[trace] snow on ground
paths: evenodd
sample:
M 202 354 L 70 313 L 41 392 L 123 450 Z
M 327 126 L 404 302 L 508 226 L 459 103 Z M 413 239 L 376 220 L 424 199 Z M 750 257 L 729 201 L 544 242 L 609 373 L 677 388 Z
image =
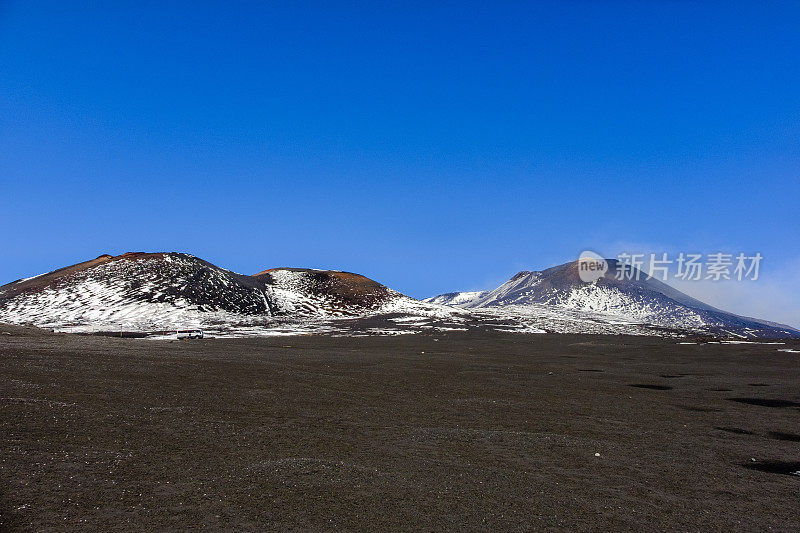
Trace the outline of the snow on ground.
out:
M 461 306 L 468 306 L 476 302 L 487 294 L 485 291 L 472 291 L 470 292 L 460 292 L 444 294 L 422 300 L 424 302 L 442 305 Z
M 504 331 L 513 331 L 529 333 L 596 333 L 646 335 L 653 335 L 657 333 L 647 324 L 625 319 L 619 316 L 562 308 L 544 304 L 529 304 L 525 305 L 510 305 L 499 307 L 488 307 L 471 311 L 485 323 L 507 321 L 507 325 L 498 327 Z
M 19 295 L 6 301 L 0 309 L 0 321 L 12 323 L 28 323 L 36 326 L 76 332 L 85 332 L 109 330 L 124 331 L 145 331 L 192 328 L 210 324 L 222 324 L 253 319 L 229 309 L 265 309 L 264 296 L 255 289 L 235 284 L 228 271 L 221 269 L 201 269 L 194 258 L 176 255 L 135 261 L 118 261 L 97 266 L 90 270 L 78 272 L 65 281 L 32 293 Z M 188 293 L 186 289 L 196 277 L 203 275 L 203 286 L 208 294 Z M 189 296 L 207 304 L 193 304 L 188 301 Z
M 171 339 L 171 331 L 182 329 L 201 329 L 212 335 L 238 337 L 319 334 L 344 335 L 388 335 L 421 332 L 467 331 L 470 327 L 520 333 L 584 333 L 649 335 L 678 335 L 664 327 L 680 329 L 683 333 L 707 333 L 703 319 L 691 309 L 654 299 L 641 299 L 613 288 L 584 285 L 552 294 L 550 300 L 539 304 L 526 301 L 527 283 L 539 283 L 538 272 L 516 277 L 493 292 L 452 293 L 420 302 L 383 286 L 365 305 L 355 305 L 314 286 L 306 271 L 279 269 L 269 271 L 273 281 L 270 285 L 214 266 L 186 254 L 155 254 L 134 260 L 112 260 L 58 279 L 44 288 L 21 293 L 7 292 L 0 294 L 0 322 L 27 324 L 69 332 L 145 332 Z M 729 336 L 744 337 L 746 333 L 730 331 Z M 9 286 L 20 287 L 20 281 Z
M 654 333 L 645 324 L 613 315 L 540 304 L 476 309 L 470 310 L 415 300 L 393 291 L 387 301 L 373 309 L 343 310 L 324 296 L 309 295 L 300 272 L 284 271 L 275 273 L 282 278 L 267 294 L 284 315 L 246 314 L 227 311 L 224 306 L 263 304 L 264 295 L 253 289 L 237 285 L 232 273 L 222 270 L 202 271 L 213 297 L 204 305 L 190 302 L 180 290 L 199 274 L 192 258 L 168 256 L 169 268 L 164 270 L 163 259 L 108 263 L 74 275 L 68 283 L 11 299 L 0 310 L 0 322 L 27 323 L 60 331 L 85 333 L 109 331 L 149 332 L 157 334 L 154 338 L 173 338 L 172 331 L 179 329 L 201 329 L 214 336 L 235 337 L 322 334 L 345 335 L 382 335 L 421 332 L 465 331 L 473 327 L 490 328 L 498 331 L 522 333 L 621 333 L 643 335 Z M 388 316 L 384 327 L 361 326 L 353 320 Z M 176 261 L 180 267 L 175 276 Z

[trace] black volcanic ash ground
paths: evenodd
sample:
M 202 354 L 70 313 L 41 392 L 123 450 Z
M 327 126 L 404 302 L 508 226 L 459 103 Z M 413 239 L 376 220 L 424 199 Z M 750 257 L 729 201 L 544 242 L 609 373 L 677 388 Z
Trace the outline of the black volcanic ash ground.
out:
M 353 338 L 319 336 L 170 342 L 53 334 L 0 325 L 0 373 L 0 529 L 66 531 L 107 530 L 124 531 L 202 528 L 261 531 L 295 529 L 329 530 L 562 529 L 796 530 L 800 517 L 797 501 L 800 477 L 793 474 L 800 457 L 798 441 L 800 362 L 795 354 L 776 351 L 776 345 L 681 345 L 669 340 L 640 337 L 464 333 Z M 672 389 L 634 386 L 666 384 Z

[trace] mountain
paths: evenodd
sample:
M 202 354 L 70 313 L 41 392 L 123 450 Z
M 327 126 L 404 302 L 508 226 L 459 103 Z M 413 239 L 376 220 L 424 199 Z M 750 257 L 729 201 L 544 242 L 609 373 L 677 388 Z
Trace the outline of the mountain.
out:
M 783 337 L 800 336 L 800 332 L 788 326 L 740 316 L 720 310 L 693 298 L 642 272 L 633 271 L 632 279 L 616 279 L 621 265 L 617 260 L 609 259 L 607 272 L 594 282 L 588 283 L 581 280 L 578 269 L 578 260 L 541 271 L 522 271 L 494 290 L 485 292 L 449 293 L 422 300 L 469 309 L 504 309 L 510 314 L 525 311 L 526 307 L 545 305 L 586 312 L 615 316 L 631 321 L 665 327 L 704 333 L 750 337 Z
M 411 299 L 406 296 L 362 275 L 339 271 L 283 267 L 265 270 L 253 276 L 269 290 L 278 308 L 280 313 L 294 315 L 346 316 L 360 315 L 368 311 L 377 311 L 394 302 Z
M 392 335 L 406 333 L 464 331 L 474 328 L 517 333 L 593 333 L 650 335 L 708 334 L 717 336 L 758 337 L 800 336 L 800 332 L 786 326 L 739 316 L 716 309 L 642 274 L 640 280 L 617 280 L 615 275 L 620 265 L 612 260 L 604 276 L 592 283 L 582 283 L 575 262 L 537 272 L 523 271 L 493 291 L 448 293 L 421 302 L 361 275 L 342 271 L 299 268 L 271 268 L 250 276 L 226 270 L 189 254 L 133 252 L 117 256 L 106 255 L 31 278 L 16 281 L 0 287 L 0 322 L 27 324 L 75 332 L 132 332 L 151 333 L 188 328 L 201 328 L 219 335 L 250 336 L 319 333 L 350 335 Z
M 248 316 L 273 315 L 277 308 L 258 280 L 223 269 L 191 255 L 178 253 L 151 253 L 133 252 L 118 256 L 102 255 L 98 258 L 31 278 L 16 281 L 0 287 L 0 320 L 18 323 L 31 323 L 42 326 L 97 324 L 135 329 L 183 327 L 201 320 L 230 320 L 233 315 Z
M 472 292 L 454 292 L 442 294 L 434 297 L 424 299 L 423 301 L 426 302 L 441 305 L 446 305 L 462 307 L 467 307 L 483 298 L 487 293 L 487 291 L 476 291 Z
M 106 255 L 31 278 L 19 280 L 0 287 L 0 321 L 81 330 L 150 331 L 216 325 L 262 325 L 271 320 L 302 317 L 358 316 L 417 302 L 364 276 L 343 272 L 287 268 L 270 269 L 253 276 L 235 273 L 188 254 L 132 252 L 117 256 Z

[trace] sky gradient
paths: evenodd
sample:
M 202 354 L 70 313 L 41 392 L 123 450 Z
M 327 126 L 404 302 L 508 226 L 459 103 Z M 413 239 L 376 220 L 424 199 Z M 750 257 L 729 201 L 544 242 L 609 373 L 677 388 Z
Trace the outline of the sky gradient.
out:
M 797 219 L 800 194 L 800 3 L 575 2 L 387 3 L 136 2 L 86 3 L 0 1 L 0 284 L 98 256 L 138 251 L 187 251 L 228 269 L 250 274 L 276 265 L 328 268 L 359 272 L 417 298 L 455 290 L 492 289 L 518 271 L 541 269 L 574 259 L 587 248 L 611 257 L 622 251 L 762 253 L 762 279 L 750 285 L 697 283 L 680 289 L 727 310 L 800 325 L 800 242 Z

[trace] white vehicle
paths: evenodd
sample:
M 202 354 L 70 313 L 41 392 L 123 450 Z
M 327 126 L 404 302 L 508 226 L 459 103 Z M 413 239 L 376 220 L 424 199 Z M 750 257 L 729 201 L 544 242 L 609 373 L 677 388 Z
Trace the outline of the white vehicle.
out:
M 203 339 L 204 335 L 202 330 L 190 330 L 177 330 L 177 339 Z

